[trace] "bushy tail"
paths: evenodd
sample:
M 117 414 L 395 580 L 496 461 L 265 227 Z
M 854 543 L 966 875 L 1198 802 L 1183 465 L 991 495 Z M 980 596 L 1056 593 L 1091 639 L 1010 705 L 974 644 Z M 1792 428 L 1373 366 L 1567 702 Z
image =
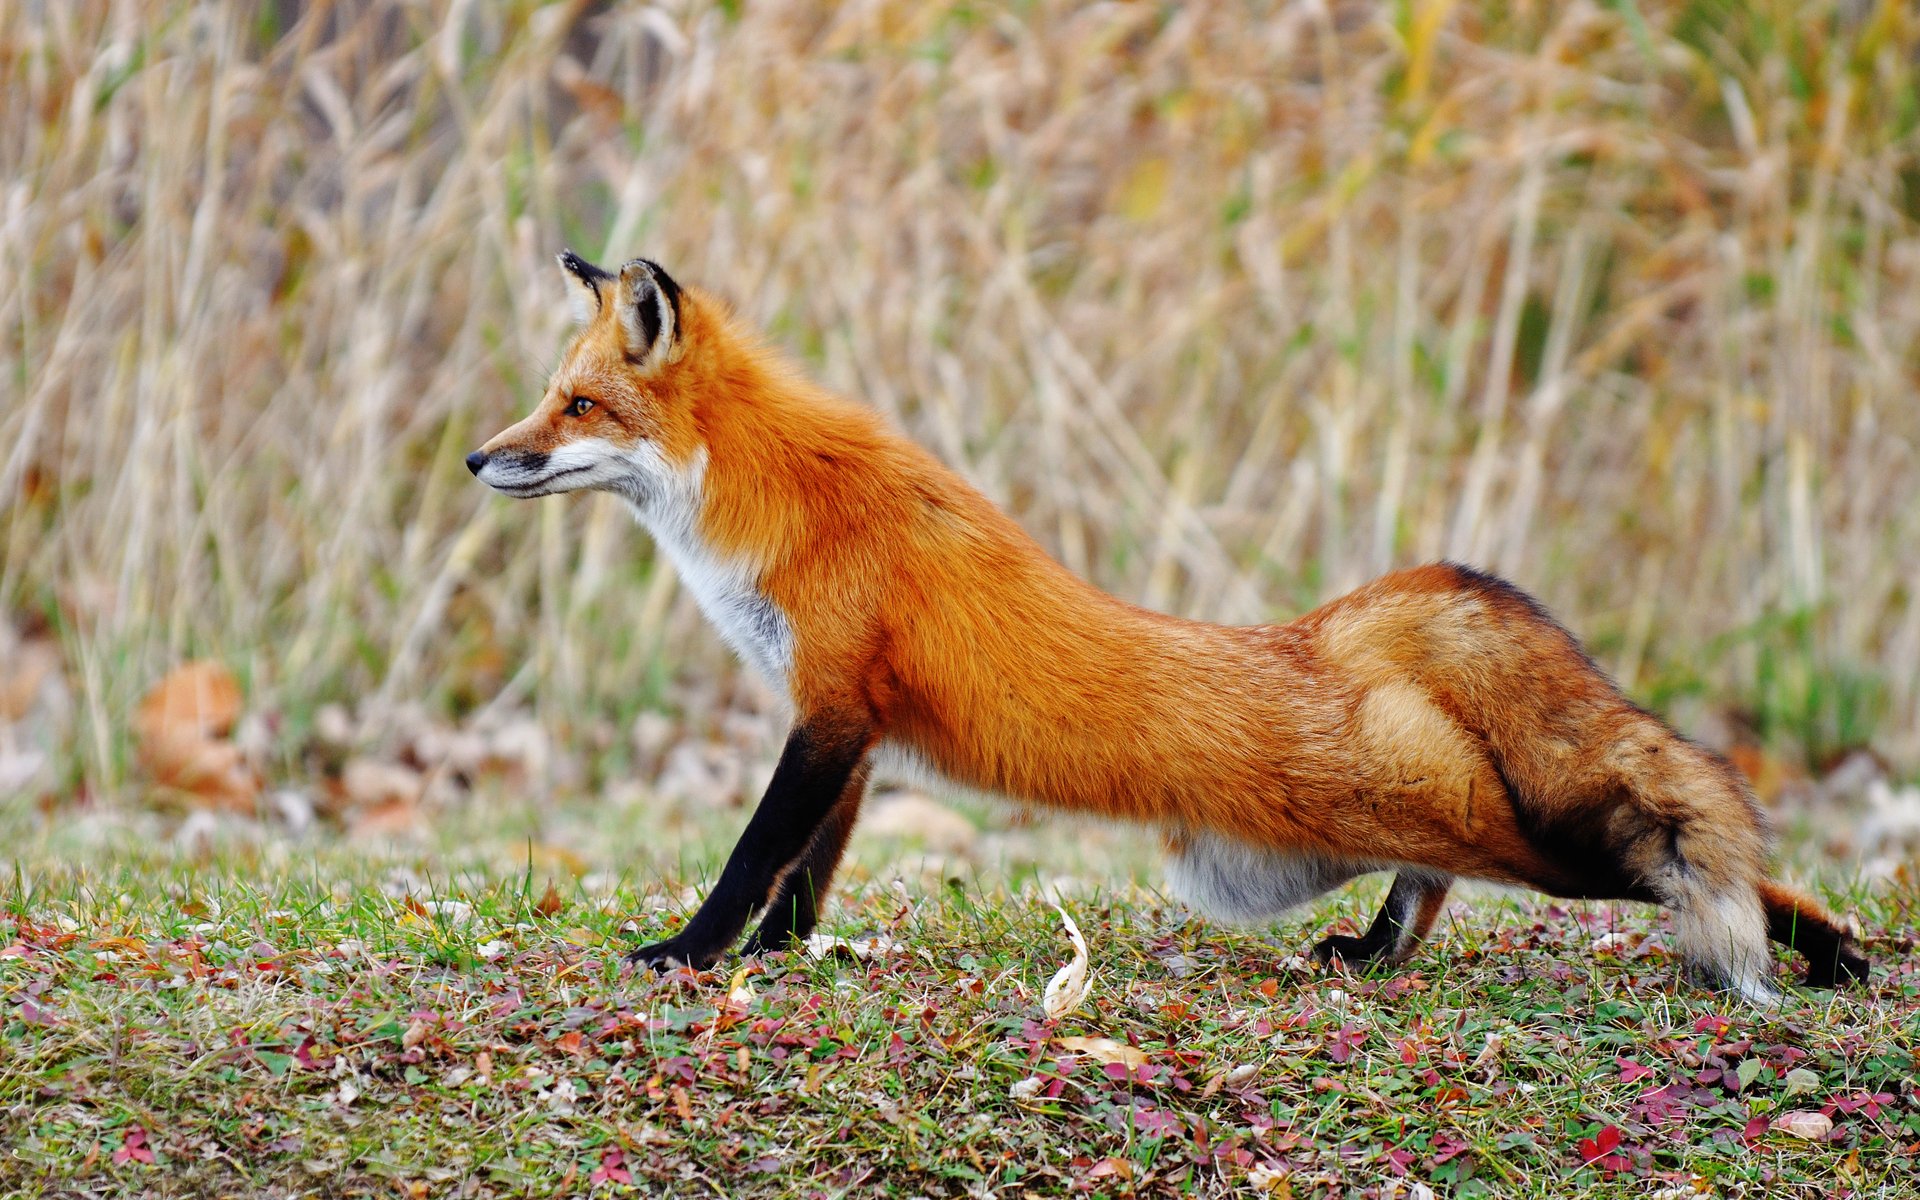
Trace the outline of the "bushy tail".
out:
M 1760 897 L 1766 913 L 1768 937 L 1801 953 L 1808 960 L 1805 981 L 1809 987 L 1832 988 L 1843 982 L 1867 982 L 1870 963 L 1844 928 L 1819 903 L 1799 890 L 1769 879 L 1759 884 Z

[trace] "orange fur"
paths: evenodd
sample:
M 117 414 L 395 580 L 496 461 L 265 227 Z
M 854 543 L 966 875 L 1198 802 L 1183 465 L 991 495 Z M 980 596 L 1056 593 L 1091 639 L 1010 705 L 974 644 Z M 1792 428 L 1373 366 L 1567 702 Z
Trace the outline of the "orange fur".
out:
M 1272 866 L 1275 898 L 1383 867 L 1427 868 L 1574 896 L 1624 896 L 1668 902 L 1722 978 L 1761 994 L 1752 944 L 1763 904 L 1832 925 L 1808 898 L 1764 893 L 1765 834 L 1747 790 L 1725 764 L 1627 701 L 1556 622 L 1515 588 L 1445 563 L 1391 573 L 1288 624 L 1226 628 L 1147 611 L 1103 593 L 1062 568 L 974 488 L 867 409 L 826 393 L 791 370 L 710 295 L 681 292 L 669 354 L 642 344 L 613 311 L 645 302 L 624 274 L 565 357 L 536 412 L 490 441 L 478 456 L 553 455 L 585 442 L 657 458 L 689 480 L 692 557 L 716 572 L 715 604 L 769 603 L 791 638 L 767 655 L 801 722 L 837 727 L 966 785 L 1024 801 L 1162 828 L 1175 855 L 1229 846 Z M 1421 894 L 1414 938 L 1433 922 L 1446 889 Z M 601 485 L 637 497 L 656 484 Z M 568 414 L 578 397 L 594 401 L 585 417 Z M 836 819 L 850 827 L 857 793 Z

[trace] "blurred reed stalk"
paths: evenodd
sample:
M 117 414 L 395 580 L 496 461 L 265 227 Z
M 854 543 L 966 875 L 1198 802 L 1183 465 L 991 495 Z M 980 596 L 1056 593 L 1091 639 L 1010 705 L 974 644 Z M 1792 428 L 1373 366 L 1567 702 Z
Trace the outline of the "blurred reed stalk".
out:
M 552 253 L 566 244 L 606 261 L 644 253 L 723 293 L 828 381 L 881 407 L 1009 507 L 1063 560 L 1121 594 L 1196 616 L 1243 622 L 1287 616 L 1391 566 L 1450 555 L 1500 571 L 1553 604 L 1641 696 L 1727 698 L 1807 743 L 1877 737 L 1884 752 L 1920 764 L 1920 278 L 1920 16 L 1899 0 L 1240 5 L 688 4 L 23 2 L 0 10 L 0 613 L 52 621 L 84 698 L 77 773 L 99 788 L 122 780 L 125 717 L 156 674 L 188 654 L 213 654 L 245 669 L 254 697 L 297 716 L 325 698 L 428 696 L 458 708 L 527 693 L 556 725 L 653 701 L 681 667 L 710 671 L 722 656 L 610 499 L 507 503 L 469 482 L 459 456 L 532 402 L 566 331 Z

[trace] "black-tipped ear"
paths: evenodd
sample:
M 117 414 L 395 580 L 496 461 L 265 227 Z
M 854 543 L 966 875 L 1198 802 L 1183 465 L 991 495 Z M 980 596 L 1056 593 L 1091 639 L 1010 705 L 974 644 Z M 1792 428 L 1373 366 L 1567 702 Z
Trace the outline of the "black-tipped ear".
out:
M 655 365 L 666 360 L 678 342 L 681 312 L 681 288 L 658 264 L 646 259 L 634 259 L 621 268 L 616 296 L 619 315 L 625 336 L 627 359 L 639 365 Z
M 576 323 L 584 324 L 592 320 L 605 303 L 605 293 L 616 277 L 603 269 L 587 261 L 568 249 L 558 255 L 557 260 L 567 277 L 569 286 L 569 300 Z

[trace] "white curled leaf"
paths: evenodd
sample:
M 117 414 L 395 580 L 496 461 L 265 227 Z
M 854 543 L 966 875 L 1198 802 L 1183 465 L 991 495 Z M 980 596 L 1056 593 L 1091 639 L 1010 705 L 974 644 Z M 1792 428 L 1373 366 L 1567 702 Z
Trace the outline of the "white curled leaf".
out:
M 1047 985 L 1043 995 L 1043 1011 L 1049 1019 L 1058 1020 L 1070 1015 L 1084 1003 L 1091 991 L 1089 950 L 1076 924 L 1062 907 L 1055 905 L 1074 950 L 1074 958 L 1056 972 Z

